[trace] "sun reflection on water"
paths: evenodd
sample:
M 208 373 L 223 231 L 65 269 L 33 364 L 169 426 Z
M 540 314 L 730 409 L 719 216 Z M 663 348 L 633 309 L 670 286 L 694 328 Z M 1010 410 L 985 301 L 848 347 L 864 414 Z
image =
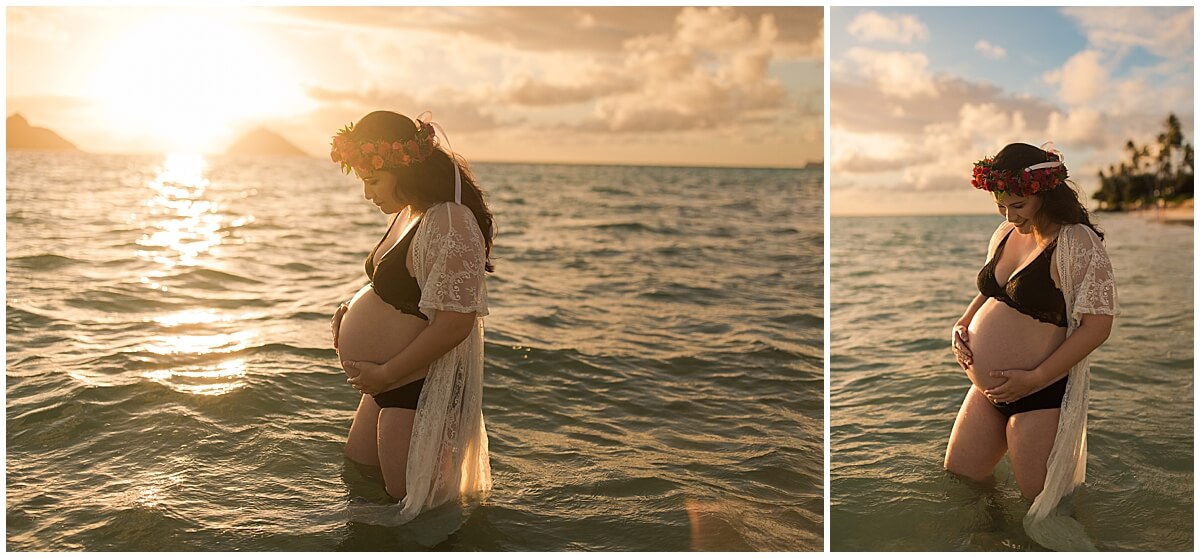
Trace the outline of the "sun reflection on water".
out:
M 182 325 L 207 324 L 219 321 L 221 317 L 215 310 L 207 309 L 191 309 L 156 317 L 152 320 L 163 327 L 174 327 Z
M 245 359 L 234 359 L 222 363 L 215 368 L 208 367 L 191 369 L 175 370 L 158 370 L 145 373 L 144 377 L 164 385 L 178 392 L 196 395 L 213 396 L 223 395 L 245 386 L 244 379 L 247 373 Z
M 197 335 L 177 335 L 161 337 L 143 348 L 147 351 L 160 355 L 197 354 L 206 354 L 214 352 L 234 352 L 250 347 L 259 334 L 257 330 L 251 329 L 225 334 Z
M 154 179 L 146 184 L 155 194 L 147 202 L 151 215 L 164 216 L 161 220 L 148 224 L 146 233 L 138 240 L 138 245 L 164 250 L 142 250 L 138 254 L 168 267 L 198 265 L 196 260 L 221 242 L 220 230 L 224 219 L 216 202 L 204 199 L 211 182 L 205 176 L 209 164 L 200 154 L 176 153 L 167 156 Z
M 155 178 L 146 183 L 152 195 L 146 201 L 149 219 L 145 222 L 142 237 L 136 242 L 147 249 L 138 251 L 138 256 L 161 265 L 160 269 L 144 274 L 139 281 L 154 290 L 168 292 L 165 279 L 177 277 L 180 267 L 215 268 L 213 249 L 221 244 L 223 226 L 242 226 L 254 220 L 251 216 L 233 218 L 222 213 L 221 203 L 213 198 L 212 185 L 207 177 L 209 163 L 203 156 L 189 153 L 175 153 L 167 156 L 157 171 Z M 140 347 L 144 351 L 166 357 L 190 357 L 234 353 L 255 345 L 260 334 L 256 328 L 223 333 L 219 328 L 231 321 L 231 317 L 209 308 L 193 308 L 148 318 L 161 327 L 212 330 L 216 332 L 156 336 Z M 235 358 L 216 364 L 193 365 L 144 372 L 143 377 L 183 393 L 210 396 L 222 395 L 243 387 L 247 369 L 245 359 Z

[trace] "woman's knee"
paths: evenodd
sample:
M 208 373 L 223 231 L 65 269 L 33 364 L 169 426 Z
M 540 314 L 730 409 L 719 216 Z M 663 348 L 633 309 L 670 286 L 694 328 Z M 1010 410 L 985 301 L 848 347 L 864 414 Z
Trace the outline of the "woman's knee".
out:
M 403 483 L 385 483 L 385 489 L 389 496 L 398 501 L 403 500 L 406 495 L 406 488 Z
M 977 465 L 973 465 L 956 458 L 948 452 L 943 464 L 944 469 L 948 472 L 957 476 L 966 478 L 975 482 L 983 482 L 990 479 L 993 472 L 991 468 L 985 469 Z
M 380 409 L 369 396 L 363 396 L 354 417 L 344 445 L 344 452 L 345 456 L 355 462 L 366 465 L 378 467 L 379 463 L 376 445 L 376 425 Z

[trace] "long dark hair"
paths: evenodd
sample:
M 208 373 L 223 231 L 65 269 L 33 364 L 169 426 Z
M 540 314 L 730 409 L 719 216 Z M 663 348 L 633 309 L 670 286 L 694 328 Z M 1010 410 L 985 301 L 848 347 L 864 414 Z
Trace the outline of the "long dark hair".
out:
M 1041 205 L 1036 218 L 1040 222 L 1064 225 L 1081 223 L 1089 227 L 1103 240 L 1104 236 L 1103 232 L 1091 222 L 1088 210 L 1080 201 L 1077 193 L 1070 183 L 1065 181 L 1052 188 L 1033 194 L 1041 199 Z M 1019 173 L 1029 166 L 1046 162 L 1058 161 L 1058 157 L 1054 154 L 1028 144 L 1014 143 L 1006 146 L 995 156 L 993 163 L 996 168 L 1012 172 Z
M 462 203 L 471 210 L 484 237 L 487 256 L 485 268 L 489 273 L 495 270 L 490 256 L 494 235 L 494 218 L 488 207 L 483 193 L 464 159 L 456 155 L 452 156 L 439 145 L 425 160 L 406 166 L 385 168 L 380 170 L 391 173 L 396 179 L 396 188 L 404 193 L 399 198 L 409 200 L 416 210 L 423 211 L 441 202 L 454 201 L 455 177 L 455 165 L 460 169 L 462 186 Z M 409 117 L 390 111 L 376 111 L 368 114 L 355 124 L 351 136 L 355 141 L 406 141 L 415 137 L 417 130 L 415 123 Z

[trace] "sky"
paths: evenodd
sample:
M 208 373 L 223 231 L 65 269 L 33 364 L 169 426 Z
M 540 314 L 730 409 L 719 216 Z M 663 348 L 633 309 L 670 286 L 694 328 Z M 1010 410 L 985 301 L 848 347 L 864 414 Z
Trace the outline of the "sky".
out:
M 1040 8 L 855 8 L 831 7 L 829 25 L 830 89 L 830 215 L 965 214 L 995 212 L 994 199 L 969 185 L 972 164 L 1014 141 L 1038 145 L 1050 140 L 1064 155 L 1069 172 L 1087 201 L 1098 186 L 1097 172 L 1125 159 L 1124 146 L 1129 139 L 1140 145 L 1154 141 L 1171 111 L 1183 121 L 1184 140 L 1194 144 L 1194 45 L 1192 8 L 1092 7 Z
M 7 7 L 6 113 L 21 113 L 33 126 L 50 128 L 86 151 L 108 153 L 221 152 L 241 134 L 262 125 L 316 156 L 327 156 L 331 134 L 374 109 L 394 110 L 414 117 L 428 110 L 447 133 L 453 149 L 471 160 L 486 161 L 798 167 L 823 160 L 823 8 L 619 7 L 592 8 L 418 7 L 101 8 L 100 7 Z

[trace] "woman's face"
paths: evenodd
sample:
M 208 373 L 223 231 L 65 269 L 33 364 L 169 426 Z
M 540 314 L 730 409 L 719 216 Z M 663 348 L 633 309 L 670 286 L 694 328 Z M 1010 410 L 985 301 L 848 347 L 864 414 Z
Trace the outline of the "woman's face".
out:
M 1042 202 L 1041 198 L 1035 195 L 1024 197 L 1004 192 L 996 201 L 999 214 L 1015 225 L 1018 231 L 1023 234 L 1029 234 L 1034 230 L 1036 218 Z
M 396 178 L 392 173 L 380 170 L 375 171 L 368 171 L 364 174 L 359 174 L 364 186 L 364 197 L 376 205 L 384 214 L 392 214 L 397 213 L 409 203 L 399 198 L 396 186 Z

